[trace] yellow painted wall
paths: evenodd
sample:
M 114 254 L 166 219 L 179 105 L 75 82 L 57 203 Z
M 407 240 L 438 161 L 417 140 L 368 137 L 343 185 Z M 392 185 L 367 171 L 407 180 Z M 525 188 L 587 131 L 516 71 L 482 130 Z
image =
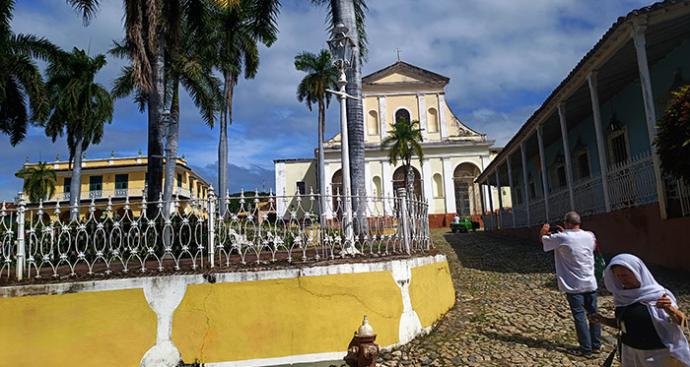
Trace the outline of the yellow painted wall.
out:
M 410 285 L 410 294 L 412 305 L 420 319 L 423 327 L 429 327 L 448 311 L 455 304 L 455 293 L 450 272 L 449 267 L 447 262 L 436 262 L 428 265 L 412 268 L 412 275 Z
M 64 366 L 133 367 L 138 365 L 145 352 L 155 344 L 156 332 L 156 316 L 147 303 L 142 289 L 125 290 L 56 295 L 29 296 L 12 298 L 0 298 L 0 364 L 10 366 Z
M 205 362 L 229 361 L 337 351 L 345 348 L 363 315 L 367 314 L 378 335 L 377 342 L 381 345 L 389 345 L 397 342 L 402 303 L 400 292 L 390 272 L 374 272 L 237 283 L 189 285 L 185 297 L 175 313 L 173 323 L 173 339 L 185 360 L 199 359 Z
M 412 94 L 408 95 L 401 95 L 387 96 L 386 101 L 387 113 L 386 111 L 387 123 L 388 128 L 390 131 L 390 127 L 393 123 L 395 118 L 395 112 L 399 109 L 404 107 L 409 111 L 412 120 L 419 120 L 418 107 L 416 94 Z

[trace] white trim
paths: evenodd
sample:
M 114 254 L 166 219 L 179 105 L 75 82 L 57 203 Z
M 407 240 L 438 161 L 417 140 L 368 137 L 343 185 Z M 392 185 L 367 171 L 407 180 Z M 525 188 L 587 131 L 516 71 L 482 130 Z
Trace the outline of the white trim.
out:
M 385 96 L 378 97 L 379 119 L 380 126 L 379 131 L 381 141 L 382 143 L 387 135 L 387 109 L 386 100 Z
M 445 140 L 448 136 L 448 129 L 446 113 L 445 108 L 443 108 L 447 106 L 444 93 L 437 94 L 438 106 L 439 125 L 440 137 L 441 141 Z
M 312 363 L 317 362 L 342 360 L 346 353 L 346 351 L 340 352 L 332 352 L 308 354 L 269 358 L 234 361 L 205 363 L 204 365 L 208 367 L 254 367 L 267 366 L 288 365 L 298 363 Z
M 390 163 L 387 161 L 381 161 L 382 171 L 382 181 L 383 197 L 394 197 L 392 178 L 392 172 Z M 384 200 L 384 213 L 389 216 L 393 211 L 390 200 Z
M 433 197 L 434 199 L 432 184 L 432 177 L 431 168 L 430 164 L 429 159 L 425 158 L 422 165 L 422 173 L 423 182 L 422 180 L 423 188 L 423 195 L 426 200 L 429 206 L 428 211 L 430 213 L 436 213 Z
M 396 96 L 403 96 L 408 95 L 413 96 L 417 94 L 422 94 L 426 95 L 444 93 L 444 88 L 440 88 L 433 90 L 395 90 L 388 92 L 363 92 L 362 96 L 363 98 L 370 97 L 375 97 Z
M 425 100 L 425 96 L 417 92 L 416 98 L 417 96 L 418 114 L 420 123 L 420 127 L 422 130 L 422 135 L 423 141 L 427 141 L 428 139 L 427 113 L 426 105 Z
M 455 196 L 455 187 L 453 178 L 454 172 L 451 168 L 451 163 L 449 158 L 443 158 L 442 161 L 444 183 L 445 195 L 445 209 L 446 213 L 450 213 L 454 214 L 458 211 L 456 209 Z

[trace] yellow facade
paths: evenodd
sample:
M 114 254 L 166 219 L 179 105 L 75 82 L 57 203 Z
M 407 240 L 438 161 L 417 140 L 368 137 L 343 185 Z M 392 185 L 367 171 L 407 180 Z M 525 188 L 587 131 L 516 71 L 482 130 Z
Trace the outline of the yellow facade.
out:
M 74 294 L 29 296 L 9 298 L 0 298 L 0 361 L 7 366 L 85 366 L 111 367 L 138 366 L 143 354 L 156 343 L 156 316 L 147 303 L 142 289 L 123 290 L 79 293 Z
M 112 157 L 107 159 L 84 160 L 81 170 L 81 196 L 80 201 L 82 205 L 88 204 L 92 199 L 101 200 L 113 199 L 115 203 L 113 210 L 119 209 L 123 205 L 118 205 L 125 197 L 129 197 L 132 204 L 138 203 L 145 188 L 146 180 L 147 158 L 143 157 L 130 157 L 116 158 Z M 190 168 L 185 159 L 177 158 L 174 193 L 182 199 L 197 198 L 206 200 L 210 186 L 205 180 Z M 56 173 L 57 181 L 54 194 L 43 203 L 46 208 L 50 208 L 51 203 L 62 202 L 64 208 L 69 201 L 69 186 L 72 174 L 67 161 L 57 161 L 48 163 Z M 117 177 L 126 175 L 126 183 L 117 184 Z M 92 188 L 91 181 L 92 176 L 101 182 L 100 186 L 96 183 Z M 35 166 L 35 163 L 25 163 L 24 168 Z M 139 208 L 133 204 L 132 209 L 136 212 Z M 88 208 L 81 208 L 82 213 L 86 213 Z M 47 211 L 52 215 L 52 211 Z

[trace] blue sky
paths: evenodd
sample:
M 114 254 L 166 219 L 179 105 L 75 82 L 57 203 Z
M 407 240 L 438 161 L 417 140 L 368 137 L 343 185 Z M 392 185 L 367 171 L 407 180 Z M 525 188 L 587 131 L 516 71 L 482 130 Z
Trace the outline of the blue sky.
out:
M 457 116 L 474 129 L 487 133 L 500 146 L 504 144 L 617 18 L 633 9 L 648 5 L 650 1 L 628 0 L 603 1 L 593 0 L 440 0 L 428 1 L 406 0 L 370 0 L 367 27 L 370 54 L 364 68 L 365 75 L 389 65 L 396 60 L 395 49 L 400 47 L 402 60 L 450 77 L 451 81 L 447 88 L 447 99 Z M 284 0 L 279 21 L 279 39 L 270 49 L 262 48 L 259 73 L 254 80 L 241 80 L 236 90 L 234 109 L 235 120 L 229 131 L 229 179 L 231 191 L 273 188 L 273 159 L 311 157 L 316 143 L 316 115 L 296 100 L 295 89 L 302 75 L 293 68 L 293 56 L 304 50 L 315 52 L 324 47 L 327 37 L 324 8 L 311 6 L 309 0 Z M 64 0 L 17 0 L 12 26 L 16 33 L 30 33 L 45 37 L 65 49 L 76 47 L 87 49 L 92 54 L 105 53 L 114 41 L 122 38 L 122 1 L 105 0 L 97 17 L 86 28 Z M 24 142 L 12 148 L 6 136 L 0 136 L 0 200 L 11 200 L 21 188 L 21 181 L 13 176 L 24 161 L 53 160 L 58 155 L 63 159 L 67 157 L 65 141 L 51 142 L 40 129 L 33 128 Z M 102 144 L 89 148 L 87 158 L 134 155 L 139 151 L 146 152 L 146 119 L 128 98 L 116 102 L 114 120 L 106 129 Z M 184 154 L 191 166 L 212 182 L 216 183 L 218 131 L 205 125 L 188 98 L 184 96 L 182 106 L 180 154 Z M 97 80 L 109 88 L 124 61 L 109 57 L 109 62 Z M 329 136 L 338 131 L 337 108 L 330 108 L 327 121 Z

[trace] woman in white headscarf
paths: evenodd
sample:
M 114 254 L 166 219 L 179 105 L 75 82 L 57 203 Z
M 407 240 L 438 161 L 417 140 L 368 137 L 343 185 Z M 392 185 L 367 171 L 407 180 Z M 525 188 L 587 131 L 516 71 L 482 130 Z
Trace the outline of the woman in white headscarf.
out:
M 644 263 L 634 255 L 622 254 L 613 258 L 604 272 L 604 281 L 607 289 L 613 294 L 616 319 L 608 318 L 598 315 L 592 315 L 590 320 L 621 329 L 621 358 L 623 367 L 668 367 L 683 366 L 690 367 L 690 348 L 683 332 L 682 325 L 687 322 L 684 314 L 678 310 L 675 298 L 671 292 L 658 284 Z

